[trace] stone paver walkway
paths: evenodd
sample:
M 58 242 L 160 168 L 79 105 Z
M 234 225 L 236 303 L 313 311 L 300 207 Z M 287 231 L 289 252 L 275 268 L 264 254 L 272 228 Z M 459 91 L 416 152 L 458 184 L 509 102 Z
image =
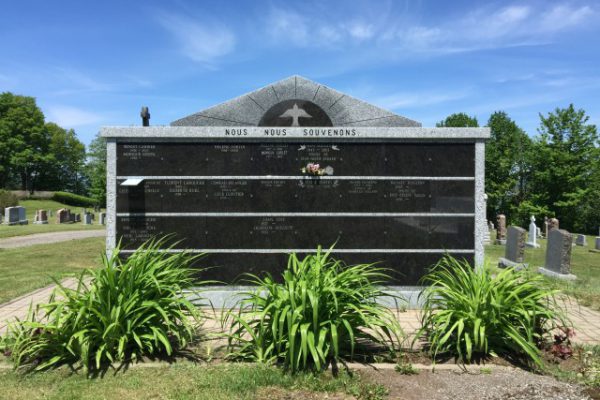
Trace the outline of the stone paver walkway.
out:
M 56 285 L 53 284 L 19 297 L 1 305 L 0 306 L 0 335 L 5 333 L 7 325 L 16 318 L 22 319 L 26 317 L 29 310 L 30 305 L 34 305 L 47 302 Z M 77 280 L 74 278 L 69 278 L 62 281 L 63 286 L 72 289 L 76 288 L 77 284 Z
M 600 344 L 600 312 L 578 304 L 575 300 L 564 302 L 564 306 L 573 324 L 576 335 L 572 340 L 574 343 L 583 344 Z M 27 314 L 30 304 L 36 304 L 46 302 L 55 286 L 51 285 L 15 299 L 7 303 L 0 305 L 0 335 L 5 333 L 7 323 L 17 318 L 23 319 Z M 410 344 L 416 332 L 420 327 L 420 310 L 407 310 L 405 311 L 395 311 L 402 327 L 408 338 L 404 345 Z M 216 333 L 221 331 L 219 311 L 215 309 L 216 313 L 213 320 L 208 320 L 204 327 L 207 332 Z M 73 278 L 63 280 L 63 286 L 73 289 L 76 288 L 77 280 Z M 207 314 L 212 314 L 212 310 L 208 310 Z
M 17 236 L 1 239 L 0 240 L 0 249 L 5 248 L 11 248 L 22 247 L 40 244 L 47 244 L 73 240 L 97 237 L 102 237 L 106 236 L 106 230 L 102 229 L 94 229 L 92 230 L 66 231 L 42 233 L 21 236 Z

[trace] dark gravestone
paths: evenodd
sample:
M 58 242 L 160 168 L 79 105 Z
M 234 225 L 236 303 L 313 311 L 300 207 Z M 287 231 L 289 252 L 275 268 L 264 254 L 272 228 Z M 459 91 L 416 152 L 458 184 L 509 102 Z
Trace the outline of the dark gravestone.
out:
M 525 245 L 526 235 L 526 230 L 520 227 L 510 226 L 507 231 L 506 245 L 505 252 L 505 257 L 499 259 L 499 267 L 503 268 L 510 267 L 518 269 L 526 268 L 528 264 L 524 264 Z
M 502 245 L 506 244 L 506 233 L 507 235 L 506 226 L 506 218 L 504 214 L 499 214 L 497 217 L 497 234 L 495 243 L 498 244 Z
M 571 273 L 572 234 L 565 230 L 555 229 L 551 229 L 548 235 L 548 239 L 545 263 L 545 266 L 539 268 L 539 272 L 549 276 L 561 279 L 575 280 L 576 276 Z

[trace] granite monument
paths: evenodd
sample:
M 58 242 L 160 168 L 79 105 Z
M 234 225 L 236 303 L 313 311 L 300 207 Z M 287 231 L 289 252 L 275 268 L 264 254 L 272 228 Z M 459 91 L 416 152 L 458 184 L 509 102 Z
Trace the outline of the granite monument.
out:
M 551 229 L 549 233 L 546 252 L 545 265 L 539 268 L 540 273 L 556 278 L 568 280 L 575 280 L 576 276 L 571 273 L 572 236 L 567 230 Z
M 483 265 L 484 211 L 484 142 L 489 136 L 489 128 L 422 128 L 418 122 L 389 112 L 304 78 L 293 76 L 232 100 L 172 122 L 169 127 L 104 127 L 101 135 L 107 139 L 107 250 L 111 252 L 122 239 L 123 254 L 130 254 L 144 241 L 154 236 L 174 233 L 181 241 L 180 248 L 209 254 L 202 263 L 217 266 L 204 273 L 203 278 L 233 283 L 243 272 L 259 273 L 266 271 L 277 277 L 284 267 L 289 253 L 307 254 L 320 245 L 328 247 L 336 243 L 333 254 L 348 263 L 376 262 L 393 271 L 393 286 L 415 286 L 429 267 L 447 253 L 477 265 Z

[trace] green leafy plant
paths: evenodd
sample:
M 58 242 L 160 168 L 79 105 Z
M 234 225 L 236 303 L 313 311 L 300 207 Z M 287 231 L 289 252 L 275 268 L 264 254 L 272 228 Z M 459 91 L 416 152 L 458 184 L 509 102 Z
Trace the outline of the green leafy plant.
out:
M 445 353 L 453 355 L 462 361 L 471 361 L 474 356 L 504 355 L 532 361 L 538 366 L 542 365 L 538 346 L 551 338 L 551 332 L 559 326 L 568 326 L 568 322 L 555 297 L 557 291 L 549 288 L 546 282 L 541 276 L 506 269 L 494 275 L 487 269 L 475 270 L 465 261 L 460 261 L 446 255 L 423 279 L 423 284 L 430 285 L 420 294 L 423 301 L 422 327 L 417 336 L 425 334 L 434 358 L 439 354 Z
M 402 375 L 418 375 L 420 370 L 416 369 L 412 363 L 404 361 L 401 361 L 396 364 L 394 368 L 396 372 L 400 373 Z
M 370 264 L 346 266 L 343 262 L 330 257 L 331 249 L 324 251 L 319 247 L 315 253 L 300 260 L 296 254 L 289 255 L 287 267 L 282 276 L 282 283 L 278 283 L 269 274 L 263 278 L 248 274 L 248 282 L 256 286 L 256 290 L 244 293 L 238 303 L 223 315 L 223 326 L 230 326 L 228 337 L 231 356 L 266 363 L 280 362 L 290 371 L 308 370 L 321 371 L 331 364 L 335 371 L 337 364 L 344 356 L 353 357 L 357 343 L 364 340 L 381 345 L 393 351 L 395 344 L 400 343 L 402 332 L 393 312 L 377 301 L 387 295 L 380 285 L 389 279 L 382 269 Z
M 17 206 L 19 203 L 18 197 L 16 195 L 9 191 L 0 189 L 0 212 L 4 213 L 4 208 L 9 207 Z
M 82 273 L 76 290 L 65 288 L 57 281 L 58 289 L 53 294 L 48 303 L 31 309 L 27 319 L 11 324 L 1 346 L 12 359 L 16 367 L 28 365 L 40 370 L 63 363 L 80 363 L 86 368 L 99 368 L 110 363 L 127 361 L 145 356 L 170 355 L 177 349 L 185 347 L 194 337 L 200 315 L 197 307 L 186 298 L 187 291 L 197 284 L 192 276 L 197 272 L 188 266 L 201 255 L 191 255 L 187 252 L 170 253 L 167 238 L 150 240 L 141 246 L 125 260 L 120 259 L 118 247 L 110 257 L 103 256 L 103 268 Z

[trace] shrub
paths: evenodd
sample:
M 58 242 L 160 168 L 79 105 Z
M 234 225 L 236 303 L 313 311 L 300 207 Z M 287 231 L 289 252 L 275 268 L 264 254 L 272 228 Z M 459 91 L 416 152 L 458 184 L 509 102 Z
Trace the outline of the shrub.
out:
M 94 199 L 87 197 L 66 192 L 54 192 L 54 193 L 51 199 L 52 200 L 68 205 L 72 206 L 85 207 L 93 207 L 98 204 Z
M 184 295 L 184 291 L 194 286 L 193 271 L 188 265 L 199 256 L 191 256 L 188 252 L 170 253 L 159 250 L 165 245 L 165 239 L 147 241 L 125 261 L 120 259 L 117 248 L 111 257 L 103 256 L 103 268 L 93 271 L 86 271 L 81 275 L 77 289 L 71 290 L 60 285 L 47 304 L 31 310 L 26 320 L 18 321 L 10 326 L 2 347 L 11 357 L 16 367 L 30 365 L 38 370 L 64 363 L 80 363 L 86 368 L 100 368 L 108 363 L 129 361 L 143 356 L 158 355 L 172 355 L 174 350 L 184 347 L 193 339 L 199 318 L 198 309 Z
M 567 326 L 566 318 L 555 300 L 556 291 L 549 288 L 546 282 L 541 276 L 506 269 L 494 275 L 487 269 L 475 271 L 468 263 L 445 256 L 422 281 L 427 285 L 431 285 L 422 292 L 423 306 L 422 327 L 420 334 L 425 333 L 434 358 L 441 353 L 447 353 L 453 355 L 462 361 L 471 361 L 473 356 L 506 355 L 532 361 L 541 367 L 540 353 L 538 346 L 551 337 L 550 332 L 559 326 Z
M 0 212 L 4 214 L 4 208 L 8 207 L 17 206 L 19 202 L 18 197 L 9 191 L 0 189 Z
M 278 283 L 269 275 L 263 278 L 249 274 L 249 283 L 257 286 L 255 291 L 244 293 L 236 306 L 224 314 L 223 323 L 231 325 L 228 336 L 231 356 L 265 363 L 280 362 L 290 371 L 306 370 L 321 371 L 330 364 L 335 369 L 342 356 L 353 357 L 357 342 L 364 339 L 392 350 L 400 341 L 401 329 L 392 311 L 376 301 L 387 295 L 379 285 L 389 279 L 383 270 L 370 264 L 348 266 L 330 257 L 331 249 L 324 253 L 319 246 L 315 255 L 308 255 L 301 261 L 295 253 L 290 255 L 287 266 L 282 276 L 284 282 Z

